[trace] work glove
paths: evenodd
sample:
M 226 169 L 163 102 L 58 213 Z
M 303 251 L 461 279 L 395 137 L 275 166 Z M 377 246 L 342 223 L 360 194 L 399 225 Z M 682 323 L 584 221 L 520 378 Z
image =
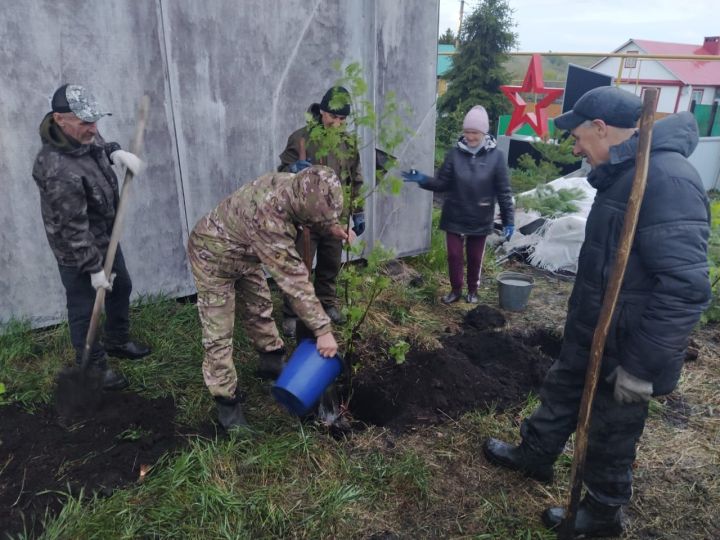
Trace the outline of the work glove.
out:
M 515 228 L 514 225 L 505 225 L 503 229 L 503 234 L 506 240 L 509 241 L 514 233 Z
M 115 150 L 110 156 L 111 161 L 115 164 L 125 166 L 133 175 L 137 175 L 141 173 L 145 166 L 144 162 L 136 155 L 130 152 L 122 150 Z
M 313 164 L 308 160 L 298 160 L 291 164 L 289 168 L 290 172 L 296 174 L 309 167 Z
M 414 169 L 407 171 L 402 171 L 401 174 L 404 182 L 413 182 L 417 183 L 421 185 L 427 181 L 430 177 Z
M 645 402 L 649 401 L 653 392 L 653 384 L 637 377 L 629 373 L 619 365 L 606 379 L 611 385 L 614 381 L 614 398 L 616 402 L 627 404 Z
M 365 221 L 364 212 L 359 212 L 352 215 L 353 223 L 352 231 L 353 230 L 357 236 L 362 235 L 365 230 Z
M 115 273 L 111 273 L 109 281 L 103 269 L 95 273 L 91 273 L 91 284 L 94 289 L 97 290 L 100 288 L 104 288 L 108 291 L 112 291 L 112 287 L 114 279 L 116 275 Z

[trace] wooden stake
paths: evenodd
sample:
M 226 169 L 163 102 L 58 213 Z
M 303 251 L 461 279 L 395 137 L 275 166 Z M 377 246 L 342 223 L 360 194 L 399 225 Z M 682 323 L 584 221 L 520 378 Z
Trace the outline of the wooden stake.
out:
M 652 87 L 644 91 L 643 107 L 639 128 L 639 138 L 636 159 L 636 168 L 631 191 L 629 196 L 615 262 L 608 284 L 593 337 L 583 393 L 579 411 L 568 503 L 565 519 L 558 533 L 558 539 L 567 540 L 574 538 L 575 521 L 582 485 L 587 450 L 591 410 L 594 397 L 596 393 L 603 353 L 613 314 L 619 295 L 634 237 L 647 180 L 654 113 L 658 91 Z

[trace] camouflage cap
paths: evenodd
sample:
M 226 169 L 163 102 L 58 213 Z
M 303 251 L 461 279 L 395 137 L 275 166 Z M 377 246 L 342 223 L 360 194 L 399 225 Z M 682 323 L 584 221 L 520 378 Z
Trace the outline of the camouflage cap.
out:
M 300 223 L 318 223 L 337 222 L 343 207 L 343 192 L 341 183 L 335 172 L 329 167 L 316 165 L 305 169 L 294 176 L 292 190 L 293 198 L 291 204 L 296 217 Z
M 87 122 L 97 122 L 101 117 L 112 114 L 101 110 L 94 96 L 84 87 L 79 85 L 65 84 L 56 90 L 53 96 L 51 104 L 53 112 L 63 113 L 72 112 L 81 120 Z

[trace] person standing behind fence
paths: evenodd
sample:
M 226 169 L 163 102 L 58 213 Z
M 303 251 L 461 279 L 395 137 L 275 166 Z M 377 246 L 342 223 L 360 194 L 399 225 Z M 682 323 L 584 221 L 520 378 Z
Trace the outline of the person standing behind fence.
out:
M 463 276 L 463 249 L 464 243 L 467 255 L 467 274 L 468 290 L 466 298 L 467 303 L 478 303 L 477 291 L 479 286 L 486 237 L 493 231 L 495 203 L 499 203 L 504 236 L 509 240 L 514 231 L 514 209 L 509 181 L 509 172 L 503 152 L 496 148 L 496 141 L 489 133 L 489 120 L 485 108 L 477 104 L 466 115 L 463 122 L 463 134 L 454 148 L 449 151 L 436 177 L 431 177 L 414 170 L 402 172 L 404 182 L 416 182 L 422 189 L 446 193 L 439 226 L 446 234 L 451 291 L 440 300 L 447 305 L 456 302 L 462 298 Z

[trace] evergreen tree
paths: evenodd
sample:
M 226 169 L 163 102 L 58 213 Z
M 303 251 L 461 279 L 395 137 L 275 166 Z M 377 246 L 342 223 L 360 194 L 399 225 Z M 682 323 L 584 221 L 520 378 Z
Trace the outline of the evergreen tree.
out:
M 453 29 L 448 28 L 445 32 L 445 33 L 440 36 L 438 42 L 440 44 L 445 44 L 454 45 L 455 43 L 456 38 L 452 30 Z
M 461 29 L 459 47 L 453 58 L 453 65 L 447 74 L 448 88 L 446 93 L 438 99 L 439 116 L 437 126 L 437 146 L 448 146 L 454 142 L 454 137 L 460 132 L 463 115 L 474 105 L 481 104 L 487 109 L 491 122 L 491 128 L 496 128 L 497 117 L 510 111 L 510 106 L 499 87 L 510 82 L 510 77 L 503 65 L 508 59 L 507 53 L 517 44 L 516 35 L 512 30 L 515 24 L 512 18 L 512 12 L 507 0 L 482 0 L 471 14 L 464 21 Z

